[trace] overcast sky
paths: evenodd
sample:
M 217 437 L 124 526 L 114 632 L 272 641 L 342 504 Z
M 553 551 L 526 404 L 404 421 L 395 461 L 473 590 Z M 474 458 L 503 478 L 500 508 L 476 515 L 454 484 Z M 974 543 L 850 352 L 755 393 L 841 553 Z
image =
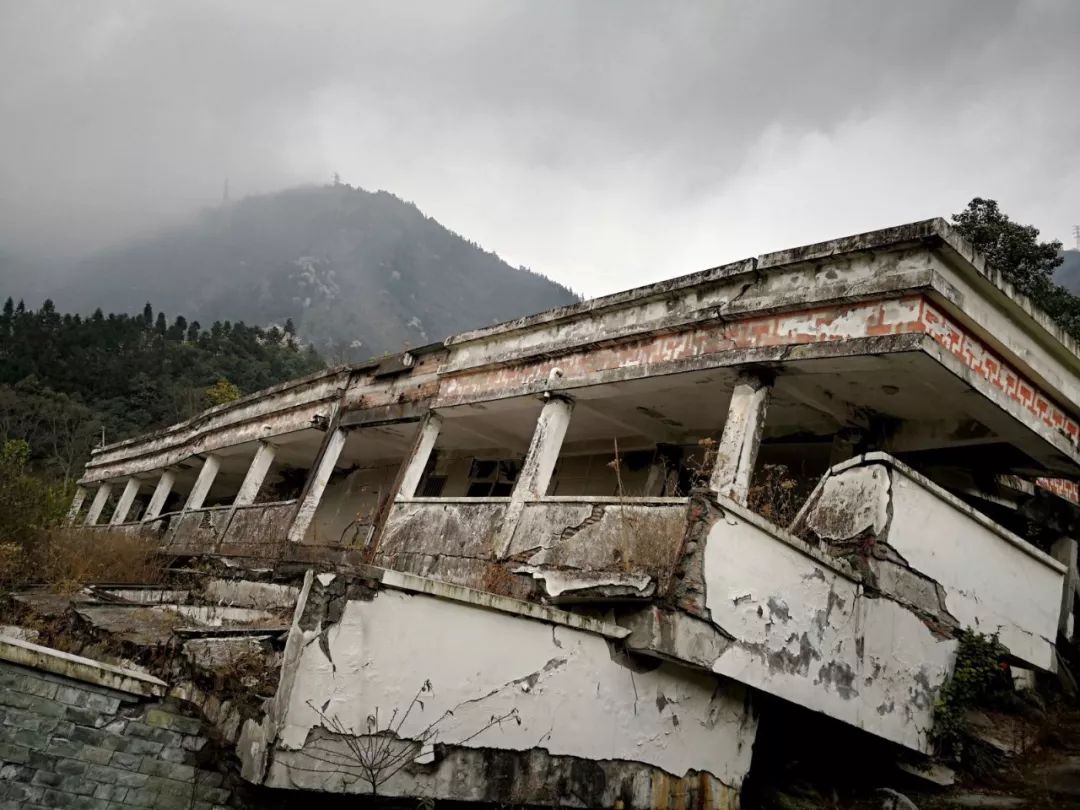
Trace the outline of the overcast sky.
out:
M 0 0 L 0 249 L 84 252 L 219 201 L 228 176 L 233 197 L 326 180 L 336 171 L 350 184 L 389 190 L 511 262 L 529 266 L 592 296 L 758 253 L 958 210 L 974 195 L 995 196 L 1009 213 L 1072 245 L 1071 228 L 1080 221 L 1080 1 L 1039 2 L 850 0 L 846 2 L 647 2 L 584 0 L 386 2 L 99 0 Z

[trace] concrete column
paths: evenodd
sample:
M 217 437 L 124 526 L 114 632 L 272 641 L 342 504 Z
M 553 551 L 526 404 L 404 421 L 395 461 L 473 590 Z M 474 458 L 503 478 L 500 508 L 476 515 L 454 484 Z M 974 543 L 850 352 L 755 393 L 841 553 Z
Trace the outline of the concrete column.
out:
M 110 521 L 110 525 L 117 525 L 121 524 L 125 521 L 140 487 L 140 483 L 135 477 L 131 477 L 127 481 L 124 489 L 119 499 Z
M 220 468 L 220 459 L 213 455 L 208 455 L 204 461 L 197 478 L 184 506 L 184 511 L 194 510 L 202 508 L 204 502 Z
M 677 470 L 680 453 L 679 448 L 665 444 L 658 444 L 656 457 L 650 466 L 643 494 L 652 497 L 661 496 L 666 492 L 669 496 L 676 491 L 678 482 L 678 474 Z
M 66 525 L 70 526 L 73 525 L 84 502 L 88 491 L 85 487 L 79 486 L 76 490 L 73 500 L 66 517 Z
M 175 473 L 171 470 L 164 470 L 159 479 L 143 517 L 144 522 L 155 519 L 160 515 L 166 501 L 175 483 Z
M 505 557 L 511 545 L 514 533 L 526 501 L 545 495 L 552 477 L 573 410 L 573 400 L 562 397 L 552 397 L 545 403 L 537 421 L 529 448 L 510 498 L 496 542 L 500 559 Z
M 743 505 L 747 502 L 748 492 L 760 445 L 771 384 L 757 375 L 741 374 L 734 389 L 710 481 L 710 489 L 720 495 L 729 497 Z
M 573 408 L 573 401 L 567 398 L 553 397 L 546 402 L 540 414 L 524 461 L 511 497 L 515 499 L 524 500 L 535 497 L 541 497 L 546 494 L 569 424 Z
M 234 501 L 234 506 L 244 506 L 254 503 L 260 489 L 270 469 L 276 453 L 276 448 L 268 442 L 260 442 L 252 462 L 247 471 L 238 493 Z
M 347 433 L 343 428 L 336 428 L 328 437 L 309 479 L 308 485 L 288 534 L 288 539 L 293 542 L 302 542 L 314 516 L 346 441 Z
M 402 475 L 397 497 L 410 498 L 415 496 L 425 470 L 437 441 L 443 420 L 442 416 L 430 411 L 421 426 L 418 436 L 409 459 Z
M 1051 548 L 1051 556 L 1067 567 L 1063 584 L 1058 627 L 1059 633 L 1063 634 L 1066 639 L 1072 639 L 1075 631 L 1073 609 L 1074 599 L 1080 580 L 1078 573 L 1078 545 L 1076 540 L 1068 537 L 1063 537 L 1054 543 Z
M 112 491 L 112 482 L 105 481 L 100 484 L 92 501 L 85 519 L 84 525 L 89 526 L 96 525 L 98 519 Z

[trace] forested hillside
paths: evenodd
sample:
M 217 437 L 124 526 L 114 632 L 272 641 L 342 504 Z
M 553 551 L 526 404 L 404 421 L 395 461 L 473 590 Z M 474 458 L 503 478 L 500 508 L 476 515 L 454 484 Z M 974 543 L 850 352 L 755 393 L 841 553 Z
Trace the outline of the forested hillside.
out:
M 141 314 L 103 314 L 99 309 L 89 317 L 59 313 L 50 300 L 34 311 L 8 298 L 0 312 L 0 447 L 8 440 L 25 440 L 30 446 L 31 464 L 39 474 L 64 479 L 77 478 L 92 446 L 103 440 L 111 442 L 187 418 L 204 408 L 322 368 L 323 362 L 311 348 L 300 348 L 289 323 L 286 329 L 267 329 L 226 321 L 213 323 L 207 330 L 179 315 L 171 319 L 147 304 Z
M 328 362 L 363 361 L 383 353 L 441 340 L 448 335 L 577 301 L 572 291 L 522 267 L 517 269 L 423 214 L 416 206 L 386 192 L 372 192 L 339 184 L 321 187 L 300 187 L 211 208 L 184 225 L 86 259 L 62 282 L 54 281 L 51 296 L 63 310 L 89 312 L 98 306 L 132 311 L 148 300 L 163 303 L 205 323 L 228 318 L 266 327 L 293 319 L 300 339 L 313 343 Z

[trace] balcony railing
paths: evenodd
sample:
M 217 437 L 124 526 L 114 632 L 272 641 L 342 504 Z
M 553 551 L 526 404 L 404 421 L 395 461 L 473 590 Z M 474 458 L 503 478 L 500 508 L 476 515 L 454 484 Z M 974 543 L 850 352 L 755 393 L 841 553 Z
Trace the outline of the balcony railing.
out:
M 178 553 L 211 553 L 216 551 L 219 543 L 224 537 L 232 511 L 232 506 L 216 506 L 186 511 L 170 516 L 170 525 L 164 540 L 168 551 Z
M 400 570 L 443 579 L 478 588 L 483 587 L 487 561 L 493 560 L 493 552 L 510 500 L 506 498 L 414 498 L 395 502 L 391 507 L 379 544 L 379 564 Z
M 236 507 L 217 552 L 226 555 L 259 557 L 268 555 L 279 549 L 286 541 L 287 534 L 295 512 L 296 499 Z
M 160 543 L 168 552 L 184 554 L 213 553 L 238 556 L 265 556 L 280 548 L 285 539 L 295 511 L 296 500 L 282 501 L 239 506 L 225 505 L 163 514 L 151 520 L 114 525 L 102 524 L 89 527 L 72 527 L 77 530 L 85 528 L 93 531 L 137 535 Z
M 524 502 L 518 515 L 510 512 L 510 498 L 415 498 L 398 500 L 392 506 L 379 543 L 377 564 L 464 585 L 523 597 L 529 589 L 528 580 L 512 575 L 525 574 L 541 585 L 549 600 L 564 601 L 592 598 L 601 592 L 607 599 L 650 597 L 673 567 L 686 527 L 688 498 L 644 498 L 571 496 L 540 498 Z

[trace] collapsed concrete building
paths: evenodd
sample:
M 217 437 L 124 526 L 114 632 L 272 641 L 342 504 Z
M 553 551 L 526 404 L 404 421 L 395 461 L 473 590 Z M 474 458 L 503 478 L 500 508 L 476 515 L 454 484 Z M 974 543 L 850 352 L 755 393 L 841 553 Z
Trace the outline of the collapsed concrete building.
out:
M 135 533 L 175 558 L 224 558 L 234 574 L 214 582 L 211 606 L 190 605 L 187 593 L 110 593 L 108 604 L 166 605 L 202 627 L 182 644 L 249 645 L 272 634 L 255 593 L 277 588 L 273 692 L 239 718 L 215 703 L 205 714 L 235 747 L 246 781 L 271 788 L 463 801 L 601 807 L 737 807 L 763 712 L 800 706 L 918 757 L 931 754 L 935 700 L 950 674 L 961 629 L 998 634 L 1017 667 L 1053 673 L 1058 635 L 1072 637 L 1076 587 L 1077 476 L 1080 471 L 1080 357 L 1074 342 L 1007 284 L 942 220 L 932 220 L 766 255 L 482 329 L 366 364 L 330 369 L 215 408 L 167 429 L 98 449 L 88 463 L 69 519 L 84 530 Z M 271 585 L 264 574 L 286 566 L 295 580 Z M 202 706 L 208 694 L 189 688 L 184 695 Z

